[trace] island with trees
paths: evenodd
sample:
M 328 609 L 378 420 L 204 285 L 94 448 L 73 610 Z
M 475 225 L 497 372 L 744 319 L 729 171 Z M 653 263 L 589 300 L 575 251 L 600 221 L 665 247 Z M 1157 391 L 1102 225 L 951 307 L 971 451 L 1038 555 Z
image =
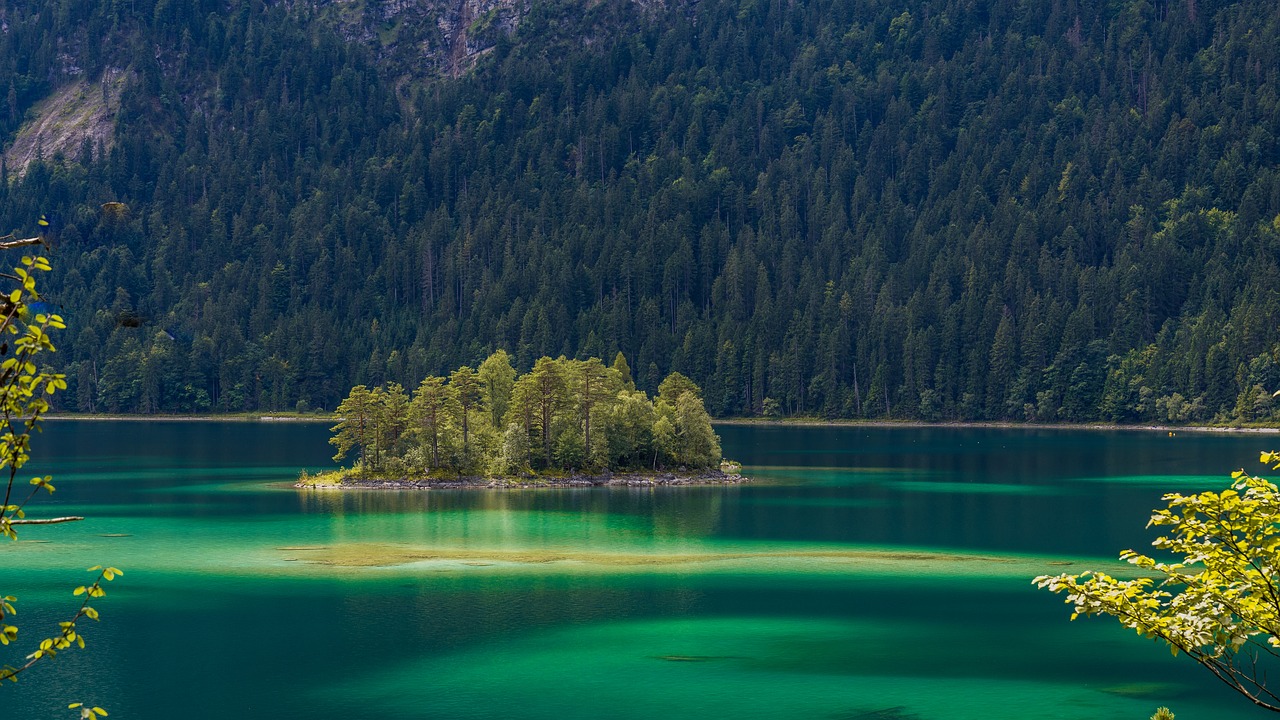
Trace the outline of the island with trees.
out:
M 302 474 L 299 487 L 359 487 L 418 488 L 721 484 L 743 482 L 736 464 L 722 459 L 720 442 L 703 403 L 701 389 L 685 376 L 673 372 L 660 383 L 655 399 L 635 387 L 626 358 L 619 352 L 610 366 L 594 356 L 585 360 L 543 357 L 524 375 L 517 374 L 506 351 L 498 350 L 476 368 L 461 366 L 446 377 L 428 376 L 411 393 L 395 382 L 372 388 L 358 384 L 339 405 L 331 442 L 337 449 L 336 462 L 354 454 L 353 467 L 316 475 Z

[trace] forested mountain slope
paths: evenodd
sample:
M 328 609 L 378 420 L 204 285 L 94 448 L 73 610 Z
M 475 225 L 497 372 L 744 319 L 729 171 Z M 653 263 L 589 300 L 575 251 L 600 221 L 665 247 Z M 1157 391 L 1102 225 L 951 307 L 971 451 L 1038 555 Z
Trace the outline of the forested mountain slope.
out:
M 676 370 L 702 384 L 713 414 L 766 412 L 929 419 L 1154 420 L 1270 419 L 1279 378 L 1276 319 L 1280 317 L 1280 6 L 1268 0 L 983 2 L 979 0 L 703 0 L 499 3 L 470 26 L 492 45 L 467 49 L 471 71 L 404 59 L 431 50 L 423 27 L 377 3 L 270 3 L 223 0 L 40 3 L 0 1 L 0 78 L 12 77 L 0 124 L 7 145 L 32 105 L 72 81 L 126 76 L 113 141 L 37 161 L 0 181 L 0 227 L 31 230 L 41 211 L 57 218 L 54 293 L 72 328 L 59 349 L 74 384 L 65 401 L 80 410 L 161 411 L 334 407 L 354 383 L 406 382 L 508 349 L 522 372 L 540 355 L 627 357 L 644 389 Z M 106 201 L 124 202 L 127 212 L 101 210 Z

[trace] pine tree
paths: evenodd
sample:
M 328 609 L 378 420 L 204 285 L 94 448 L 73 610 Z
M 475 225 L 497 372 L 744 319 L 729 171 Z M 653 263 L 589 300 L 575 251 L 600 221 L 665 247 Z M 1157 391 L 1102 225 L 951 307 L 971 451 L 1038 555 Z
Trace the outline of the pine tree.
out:
M 450 397 L 443 377 L 429 376 L 420 383 L 412 398 L 410 413 L 414 432 L 421 441 L 429 444 L 430 452 L 430 467 L 435 468 L 442 467 L 441 458 L 442 437 L 446 430 L 447 418 L 450 413 Z
M 481 411 L 484 394 L 483 383 L 474 369 L 468 366 L 464 366 L 451 373 L 448 387 L 450 402 L 462 433 L 463 452 L 464 456 L 469 455 L 471 449 L 470 444 L 471 417 L 474 412 Z
M 340 461 L 353 449 L 358 450 L 361 463 L 365 461 L 367 452 L 373 443 L 373 429 L 375 409 L 373 405 L 373 395 L 364 384 L 353 387 L 348 396 L 339 404 L 336 413 L 340 421 L 331 429 L 335 434 L 329 442 L 338 449 L 333 460 Z
M 492 427 L 501 428 L 510 402 L 513 386 L 517 373 L 511 365 L 509 355 L 500 348 L 483 361 L 478 369 L 478 375 L 484 390 L 483 402 L 490 410 Z

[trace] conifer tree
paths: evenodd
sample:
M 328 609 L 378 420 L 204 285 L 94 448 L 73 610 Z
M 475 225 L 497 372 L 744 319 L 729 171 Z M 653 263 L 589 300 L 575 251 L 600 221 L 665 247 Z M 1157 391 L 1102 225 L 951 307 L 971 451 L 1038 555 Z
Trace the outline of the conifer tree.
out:
M 484 389 L 483 403 L 490 409 L 492 427 L 501 429 L 510 400 L 513 386 L 517 373 L 511 365 L 510 358 L 505 350 L 499 349 L 483 361 L 478 369 L 478 375 Z
M 543 460 L 545 468 L 551 466 L 554 425 L 569 404 L 568 388 L 562 361 L 544 357 L 537 360 L 531 372 L 516 381 L 518 403 L 521 414 L 530 421 L 529 431 L 538 433 L 543 451 Z
M 441 443 L 446 427 L 450 404 L 450 400 L 444 379 L 436 376 L 430 376 L 422 380 L 414 394 L 410 407 L 410 415 L 415 433 L 422 442 L 427 443 L 430 450 L 430 467 L 435 468 L 441 467 Z
M 375 411 L 372 392 L 365 385 L 358 385 L 351 390 L 347 397 L 339 405 L 336 411 L 339 421 L 331 430 L 336 434 L 328 441 L 338 449 L 333 460 L 340 461 L 354 449 L 358 451 L 360 461 L 365 461 L 367 452 L 373 444 L 373 432 Z
M 631 372 L 630 367 L 623 353 L 620 350 L 615 356 L 611 368 L 618 373 L 625 389 L 633 391 L 637 388 Z
M 598 358 L 590 358 L 584 361 L 575 362 L 572 367 L 576 398 L 578 409 L 583 425 L 583 444 L 586 457 L 591 459 L 595 446 L 592 439 L 592 430 L 593 416 L 599 413 L 615 400 L 622 382 L 617 371 L 605 367 Z
M 451 373 L 448 387 L 449 399 L 462 434 L 462 448 L 464 456 L 470 453 L 471 415 L 480 410 L 483 400 L 483 383 L 474 369 L 468 366 L 464 366 Z

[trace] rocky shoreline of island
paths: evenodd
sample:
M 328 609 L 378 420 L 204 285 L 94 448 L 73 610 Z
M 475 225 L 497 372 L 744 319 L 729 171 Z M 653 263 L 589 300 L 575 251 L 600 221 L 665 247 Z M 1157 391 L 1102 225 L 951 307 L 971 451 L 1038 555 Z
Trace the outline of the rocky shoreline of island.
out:
M 591 474 L 580 473 L 552 476 L 529 475 L 504 477 L 482 476 L 438 477 L 415 478 L 411 477 L 391 478 L 344 476 L 336 482 L 316 482 L 304 477 L 295 483 L 295 487 L 305 489 L 363 490 L 368 489 L 409 490 L 577 488 L 604 487 L 639 487 L 643 488 L 666 487 L 738 485 L 751 481 L 739 473 L 711 469 L 693 472 L 627 472 Z

